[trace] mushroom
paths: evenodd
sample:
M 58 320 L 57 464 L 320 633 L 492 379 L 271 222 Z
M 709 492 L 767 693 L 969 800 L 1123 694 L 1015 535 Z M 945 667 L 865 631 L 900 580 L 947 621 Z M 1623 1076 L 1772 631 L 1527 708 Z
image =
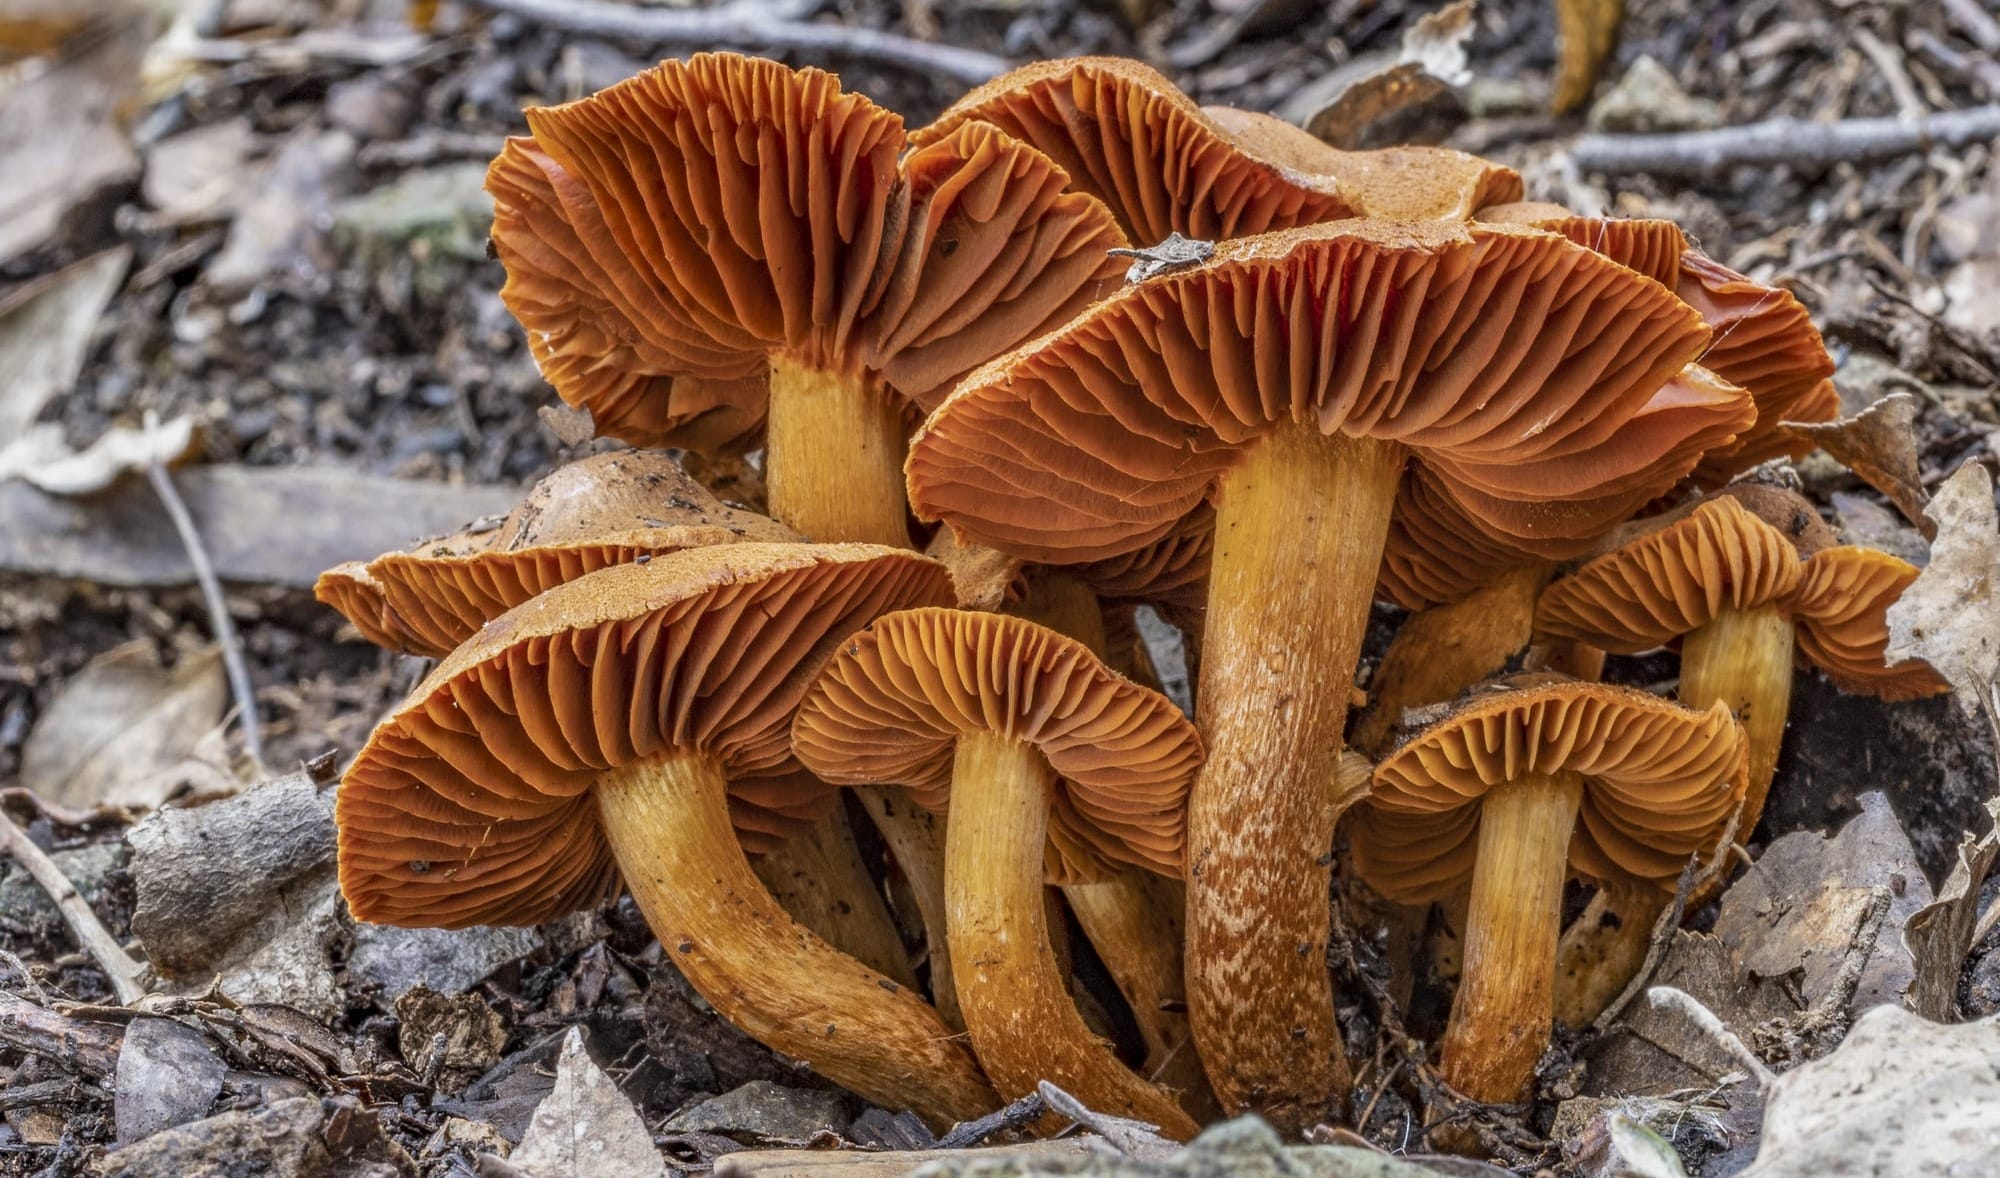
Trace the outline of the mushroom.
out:
M 1159 242 L 1176 232 L 1199 239 L 1238 237 L 1318 222 L 1361 217 L 1408 219 L 1463 218 L 1482 205 L 1519 199 L 1522 180 L 1513 170 L 1460 152 L 1435 147 L 1400 147 L 1364 152 L 1338 151 L 1292 125 L 1266 115 L 1223 107 L 1200 107 L 1156 70 L 1136 60 L 1112 57 L 1075 57 L 1030 64 L 975 88 L 912 138 L 918 143 L 934 143 L 973 125 L 990 124 L 1048 154 L 1080 188 L 1106 201 L 1134 242 Z
M 440 659 L 493 618 L 554 586 L 607 566 L 685 549 L 744 540 L 789 541 L 799 537 L 764 516 L 724 505 L 666 454 L 618 450 L 566 464 L 539 481 L 516 508 L 499 520 L 474 524 L 456 535 L 424 541 L 370 561 L 345 563 L 320 575 L 315 596 L 345 615 L 370 642 L 405 653 Z
M 1061 322 L 1109 288 L 1124 265 L 1105 251 L 1124 244 L 1107 209 L 1089 196 L 1065 191 L 1070 179 L 1043 155 L 986 125 L 969 125 L 908 150 L 900 117 L 840 88 L 834 75 L 729 53 L 670 61 L 580 101 L 526 112 L 533 137 L 510 140 L 488 176 L 496 207 L 493 243 L 509 274 L 502 298 L 524 326 L 538 363 L 564 399 L 591 411 L 601 431 L 641 446 L 753 446 L 762 421 L 771 514 L 811 539 L 908 544 L 900 470 L 909 404 L 928 408 L 969 368 Z
M 1332 826 L 1324 810 L 1389 518 L 1406 465 L 1422 473 L 1495 532 L 1557 538 L 1591 534 L 1683 476 L 1694 460 L 1688 439 L 1727 437 L 1742 411 L 1739 389 L 1689 388 L 1673 413 L 1645 413 L 1664 383 L 1695 359 L 1707 337 L 1695 314 L 1662 286 L 1554 234 L 1508 226 L 1349 221 L 1218 244 L 1213 259 L 1126 287 L 1061 329 L 969 376 L 916 435 L 907 466 L 913 505 L 966 539 L 1051 565 L 1099 560 L 1155 542 L 1207 499 L 1216 513 L 1196 719 L 1212 751 L 1192 796 L 1189 821 L 1189 997 L 1196 1042 L 1225 1108 L 1250 1106 L 1290 1127 L 1314 1124 L 1347 1087 L 1325 961 Z
M 1691 707 L 1727 706 L 1746 730 L 1749 762 L 1746 799 L 1737 829 L 1747 838 L 1760 818 L 1776 768 L 1791 696 L 1795 648 L 1844 689 L 1896 700 L 1942 692 L 1947 686 L 1926 664 L 1912 660 L 1887 666 L 1885 611 L 1915 577 L 1916 569 L 1893 557 L 1864 548 L 1824 546 L 1832 535 L 1809 504 L 1794 494 L 1751 485 L 1702 503 L 1553 583 L 1540 595 L 1536 632 L 1585 642 L 1617 654 L 1629 654 L 1681 642 L 1680 700 Z M 1578 1026 L 1595 1018 L 1638 968 L 1663 897 L 1610 891 L 1600 895 L 1565 937 L 1560 1009 L 1565 1021 Z
M 952 959 L 960 1005 L 974 1049 L 1000 1092 L 1011 1099 L 1033 1091 L 1040 1080 L 1051 1080 L 1094 1109 L 1150 1122 L 1177 1139 L 1190 1139 L 1198 1128 L 1170 1095 L 1131 1072 L 1082 1022 L 1051 949 L 1043 901 L 1043 880 L 1088 877 L 1104 859 L 1167 874 L 1180 871 L 1186 789 L 1203 755 L 1199 736 L 1170 700 L 1118 677 L 1078 642 L 1017 618 L 959 610 L 915 609 L 882 616 L 830 660 L 793 720 L 793 748 L 800 761 L 830 781 L 905 785 L 928 807 L 950 809 L 945 874 Z
M 1377 890 L 1402 903 L 1428 903 L 1469 886 L 1461 980 L 1439 1049 L 1441 1075 L 1453 1088 L 1480 1102 L 1521 1100 L 1549 1039 L 1564 881 L 1572 868 L 1599 879 L 1620 874 L 1668 887 L 1692 855 L 1719 853 L 1718 836 L 1741 800 L 1746 766 L 1744 737 L 1724 706 L 1694 711 L 1636 690 L 1571 681 L 1493 693 L 1464 705 L 1405 744 L 1376 766 L 1372 793 L 1354 811 L 1353 845 L 1356 868 Z
M 717 1012 L 761 1042 L 880 1105 L 910 1108 L 935 1127 L 984 1114 L 997 1103 L 974 1059 L 922 998 L 820 940 L 783 913 L 752 871 L 730 820 L 731 780 L 763 780 L 797 769 L 787 746 L 791 715 L 825 654 L 873 618 L 895 609 L 951 600 L 943 567 L 917 554 L 871 546 L 744 543 L 697 549 L 607 568 L 555 587 L 495 619 L 443 661 L 376 730 L 342 780 L 337 805 L 340 885 L 357 920 L 421 927 L 540 923 L 602 901 L 622 877 L 670 960 Z
M 507 517 L 367 562 L 340 565 L 319 577 L 315 594 L 348 617 L 372 642 L 403 652 L 441 659 L 492 619 L 553 587 L 607 566 L 709 545 L 744 541 L 797 542 L 798 535 L 766 517 L 724 505 L 669 457 L 654 451 L 617 451 L 566 464 L 542 479 Z M 917 984 L 897 925 L 868 872 L 835 797 L 811 788 L 819 802 L 809 823 L 788 823 L 784 837 L 758 847 L 755 868 L 790 914 L 836 946 L 904 985 Z

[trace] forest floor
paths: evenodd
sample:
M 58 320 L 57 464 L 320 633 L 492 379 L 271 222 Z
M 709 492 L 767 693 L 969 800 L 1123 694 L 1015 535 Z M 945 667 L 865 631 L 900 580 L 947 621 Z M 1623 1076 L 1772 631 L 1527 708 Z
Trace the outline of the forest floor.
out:
M 423 24 L 397 0 L 228 0 L 172 27 L 108 0 L 85 0 L 0 31 L 0 443 L 36 424 L 76 451 L 146 419 L 196 428 L 196 455 L 175 474 L 219 574 L 256 700 L 261 759 L 234 720 L 215 627 L 180 541 L 143 476 L 77 500 L 0 480 L 0 802 L 119 937 L 145 943 L 162 1020 L 116 1010 L 112 982 L 18 865 L 0 882 L 0 1174 L 194 1173 L 193 1160 L 269 1155 L 271 1173 L 561 1174 L 534 1159 L 499 1162 L 552 1087 L 567 1029 L 577 1026 L 672 1165 L 698 1170 L 750 1145 L 926 1147 L 929 1135 L 824 1088 L 714 1019 L 660 957 L 629 903 L 555 927 L 451 937 L 354 926 L 332 895 L 328 782 L 424 668 L 368 645 L 310 594 L 316 572 L 509 507 L 529 481 L 595 446 L 554 403 L 497 293 L 505 274 L 487 255 L 483 169 L 529 105 L 578 98 L 688 47 L 561 28 L 448 0 Z M 1803 140 L 1784 159 L 1708 170 L 1670 159 L 1593 171 L 1577 161 L 1588 137 L 1737 126 L 1787 116 L 1824 122 L 1979 108 L 2000 101 L 2000 24 L 1974 0 L 1915 6 L 1867 0 L 1633 4 L 1590 104 L 1563 117 L 1547 113 L 1557 56 L 1553 8 L 1541 0 L 1479 0 L 1466 50 L 1471 79 L 1375 133 L 1423 135 L 1516 165 L 1534 197 L 1621 216 L 1670 217 L 1724 264 L 1798 292 L 1828 338 L 1845 415 L 1908 393 L 1916 480 L 1929 493 L 1968 460 L 1993 466 L 2000 441 L 2000 173 L 1990 141 L 1835 160 Z M 1660 976 L 1702 999 L 1764 1065 L 1784 1069 L 1834 1051 L 1856 1012 L 1884 999 L 1951 1022 L 2000 1012 L 2000 932 L 1970 945 L 1989 845 L 1971 843 L 1970 895 L 1952 893 L 1964 846 L 1986 834 L 1997 785 L 1989 726 L 1948 697 L 1894 705 L 1844 695 L 1802 670 L 1772 805 L 1747 845 L 1766 857 L 1765 883 L 1697 916 L 1714 941 L 1670 946 Z M 1199 100 L 1306 118 L 1393 59 L 1426 6 L 1389 0 L 738 0 L 768 19 L 838 18 L 1009 58 L 1114 52 L 1153 60 Z M 1757 1153 L 1764 1097 L 1714 1036 L 1643 1004 L 1607 1028 L 1565 1039 L 1529 1109 L 1465 1112 L 1504 1165 L 1606 1174 L 1607 1097 L 1674 1143 L 1690 1173 L 1735 1174 Z M 1344 1013 L 1363 1082 L 1350 1128 L 1326 1139 L 1423 1154 L 1423 1070 L 1371 977 L 1371 946 L 1357 938 L 1340 964 L 1356 1000 Z M 1798 463 L 1799 484 L 1849 540 L 1923 561 L 1924 534 L 1878 489 L 1820 455 Z M 802 56 L 921 125 L 964 89 L 947 75 L 861 58 Z M 1671 677 L 1671 663 L 1640 659 L 1620 673 L 1650 687 Z M 1419 1038 L 1439 1021 L 1420 1001 L 1403 1014 Z

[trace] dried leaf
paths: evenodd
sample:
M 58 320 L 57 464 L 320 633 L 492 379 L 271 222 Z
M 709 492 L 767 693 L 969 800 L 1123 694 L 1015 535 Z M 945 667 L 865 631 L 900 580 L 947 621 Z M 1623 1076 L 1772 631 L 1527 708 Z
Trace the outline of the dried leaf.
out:
M 219 650 L 214 648 L 183 655 L 172 670 L 162 669 L 150 642 L 138 639 L 97 656 L 63 687 L 29 735 L 22 751 L 21 780 L 30 790 L 61 805 L 79 807 L 153 808 L 165 799 L 140 792 L 142 783 L 159 780 L 158 769 L 179 762 L 219 719 L 228 695 Z
M 148 1017 L 135 1019 L 126 1027 L 118 1057 L 114 1089 L 114 1114 L 118 1143 L 128 1144 L 205 1116 L 221 1092 L 227 1068 L 203 1034 L 173 1019 Z
M 1555 0 L 1559 59 L 1552 106 L 1557 113 L 1566 113 L 1588 101 L 1602 66 L 1615 44 L 1624 13 L 1623 0 Z
M 533 1178 L 572 1178 L 579 1175 L 617 1175 L 633 1178 L 665 1178 L 667 1171 L 638 1112 L 610 1078 L 593 1062 L 584 1046 L 582 1030 L 573 1028 L 564 1039 L 554 1088 L 537 1108 L 518 1148 L 504 1162 L 508 1170 Z
M 1794 437 L 1818 446 L 1885 496 L 1928 537 L 1935 537 L 1935 525 L 1924 515 L 1928 496 L 1921 482 L 1914 425 L 1919 409 L 1917 399 L 1906 391 L 1887 395 L 1852 417 L 1824 423 L 1784 422 L 1781 428 Z
M 171 465 L 188 456 L 196 448 L 196 428 L 191 418 L 178 418 L 151 429 L 113 426 L 81 452 L 69 449 L 61 426 L 49 423 L 34 426 L 0 452 L 0 481 L 17 477 L 52 495 L 77 496 L 103 491 L 127 473 L 143 470 L 151 464 Z
M 0 384 L 0 438 L 15 438 L 28 429 L 48 402 L 68 392 L 81 371 L 95 326 L 124 275 L 132 253 L 128 246 L 102 252 L 23 286 L 0 302 L 0 373 L 7 374 Z
M 1978 927 L 1980 889 L 2000 852 L 2000 798 L 1986 803 L 1989 827 L 1985 836 L 1966 836 L 1959 849 L 1958 860 L 1935 900 L 1914 914 L 1906 924 L 1903 941 L 1916 973 L 1906 1005 L 1922 1018 L 1948 1019 L 1956 1006 L 1961 971 L 1970 948 L 1981 939 Z
M 145 155 L 146 172 L 141 189 L 159 224 L 168 226 L 221 218 L 233 212 L 251 186 L 246 180 L 245 167 L 257 140 L 247 117 L 238 117 L 200 127 L 163 139 L 148 148 Z
M 1926 513 L 1937 529 L 1929 564 L 1886 613 L 1890 639 L 1884 655 L 1891 663 L 1911 658 L 1923 659 L 1953 684 L 1958 699 L 1969 711 L 1986 710 L 1990 722 L 2000 723 L 1994 715 L 1996 684 L 2000 679 L 2000 541 L 2000 511 L 1996 511 L 1991 477 L 1983 466 L 1969 461 L 1941 486 Z
M 18 84 L 0 88 L 0 175 L 10 178 L 0 189 L 0 264 L 48 241 L 73 207 L 104 188 L 129 181 L 137 173 L 138 160 L 117 118 L 119 108 L 132 94 L 149 34 L 150 21 L 141 15 L 111 22 L 78 42 L 78 51 L 35 65 Z
M 1743 1178 L 1810 1178 L 1831 1174 L 1950 1174 L 1987 1172 L 2000 1152 L 2000 1122 L 1991 1114 L 2000 1104 L 2000 1023 L 1992 1020 L 1952 1026 L 1929 1022 L 1896 1007 L 1880 1007 L 1863 1014 L 1834 1053 L 1783 1074 L 1773 1084 L 1757 1160 L 1742 1173 Z

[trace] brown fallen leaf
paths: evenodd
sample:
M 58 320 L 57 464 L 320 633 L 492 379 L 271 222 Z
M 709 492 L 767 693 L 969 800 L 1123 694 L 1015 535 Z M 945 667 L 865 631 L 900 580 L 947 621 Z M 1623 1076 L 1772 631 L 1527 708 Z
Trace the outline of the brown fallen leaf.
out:
M 1784 422 L 1780 428 L 1796 438 L 1818 446 L 1889 499 L 1928 539 L 1936 536 L 1936 525 L 1924 514 L 1929 497 L 1921 482 L 1914 425 L 1920 407 L 1915 397 L 1906 391 L 1888 394 L 1853 416 L 1826 423 Z
M 164 799 L 145 787 L 164 780 L 159 771 L 180 762 L 219 720 L 228 695 L 219 651 L 214 647 L 183 655 L 172 669 L 162 667 L 149 640 L 128 642 L 96 657 L 64 685 L 29 734 L 22 750 L 20 777 L 26 787 L 60 805 L 82 807 L 101 805 L 127 809 L 156 808 Z
M 1555 9 L 1558 32 L 1558 67 L 1551 106 L 1556 113 L 1565 113 L 1579 107 L 1589 99 L 1603 64 L 1615 44 L 1624 13 L 1624 0 L 1556 0 Z
M 2000 852 L 2000 798 L 1986 803 L 1990 828 L 1984 836 L 1967 836 L 1960 845 L 1957 862 L 1935 899 L 1911 916 L 1905 927 L 1903 940 L 1916 972 L 1906 1005 L 1921 1017 L 1942 1020 L 1950 1017 L 1956 1009 L 1961 972 L 1971 947 L 1981 941 L 2000 908 L 1995 908 L 1982 921 L 1979 910 L 1981 888 Z
M 1893 662 L 1914 657 L 1926 661 L 1952 684 L 1958 700 L 1969 711 L 1983 711 L 1998 730 L 2000 715 L 1995 714 L 2000 688 L 2000 538 L 2000 510 L 1996 510 L 1991 475 L 1977 462 L 1967 462 L 1941 486 L 1926 512 L 1936 529 L 1929 563 L 1886 614 L 1890 637 L 1884 657 Z

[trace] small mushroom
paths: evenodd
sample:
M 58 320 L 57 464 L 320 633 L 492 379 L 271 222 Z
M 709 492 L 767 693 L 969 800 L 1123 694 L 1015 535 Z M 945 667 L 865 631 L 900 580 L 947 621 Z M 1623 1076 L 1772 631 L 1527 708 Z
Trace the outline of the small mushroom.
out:
M 765 780 L 797 770 L 787 741 L 792 713 L 825 654 L 881 613 L 951 599 L 943 567 L 916 554 L 871 546 L 743 543 L 692 550 L 604 569 L 553 588 L 494 620 L 442 662 L 374 733 L 343 779 L 336 806 L 341 887 L 357 920 L 422 927 L 539 923 L 602 902 L 622 878 L 673 964 L 720 1014 L 753 1037 L 880 1105 L 909 1108 L 939 1127 L 991 1111 L 997 1102 L 971 1054 L 922 998 L 822 941 L 784 914 L 752 871 L 730 816 L 731 780 Z
M 910 406 L 929 407 L 968 369 L 1062 322 L 1116 283 L 1123 266 L 1105 251 L 1126 244 L 1107 210 L 1040 153 L 980 123 L 910 146 L 899 116 L 841 88 L 834 74 L 730 54 L 706 53 L 666 63 L 577 102 L 526 111 L 533 137 L 511 139 L 488 176 L 495 203 L 494 245 L 509 274 L 501 297 L 527 330 L 531 350 L 562 397 L 591 411 L 599 430 L 636 444 L 711 449 L 754 445 L 762 422 L 771 514 L 813 540 L 908 544 L 900 468 Z
M 1156 70 L 1136 60 L 1112 57 L 1074 57 L 1035 63 L 1004 74 L 970 92 L 912 138 L 921 144 L 936 141 L 971 125 L 990 124 L 1048 154 L 1080 188 L 1105 201 L 1137 243 L 1161 242 L 1175 232 L 1212 241 L 1358 216 L 1403 219 L 1463 218 L 1481 206 L 1520 198 L 1522 180 L 1513 170 L 1458 151 L 1431 147 L 1402 147 L 1362 152 L 1337 151 L 1301 129 L 1269 116 L 1225 107 L 1200 107 Z
M 617 451 L 593 456 L 558 468 L 535 485 L 515 509 L 495 524 L 476 525 L 456 535 L 418 542 L 407 550 L 338 566 L 321 575 L 314 589 L 318 599 L 343 613 L 370 642 L 405 653 L 439 659 L 477 632 L 486 622 L 546 590 L 601 568 L 690 548 L 749 540 L 780 542 L 799 538 L 767 517 L 724 505 L 667 455 L 643 451 Z
M 1340 750 L 1352 681 L 1397 491 L 1408 469 L 1430 479 L 1495 533 L 1557 539 L 1593 534 L 1688 473 L 1702 447 L 1689 439 L 1728 437 L 1744 413 L 1743 393 L 1729 386 L 1690 389 L 1663 413 L 1655 394 L 1697 357 L 1708 335 L 1692 311 L 1659 284 L 1554 234 L 1508 226 L 1350 221 L 1220 243 L 1210 261 L 1123 289 L 1057 331 L 971 375 L 918 431 L 907 466 L 913 504 L 966 540 L 1057 566 L 1100 560 L 1150 545 L 1208 502 L 1215 520 L 1196 717 L 1211 750 L 1189 810 L 1189 997 L 1195 1038 L 1225 1108 L 1253 1107 L 1291 1127 L 1314 1124 L 1348 1086 L 1325 963 L 1333 828 L 1322 802 Z
M 1201 739 L 1168 699 L 1116 676 L 1081 644 L 1019 618 L 957 610 L 916 609 L 883 616 L 832 658 L 802 705 L 793 724 L 793 747 L 801 762 L 831 781 L 906 785 L 929 807 L 950 808 L 945 873 L 953 970 L 968 1035 L 997 1088 L 1010 1099 L 1031 1092 L 1046 1078 L 1097 1110 L 1154 1123 L 1176 1139 L 1190 1139 L 1198 1128 L 1171 1095 L 1129 1071 L 1081 1019 L 1052 952 L 1043 901 L 1043 879 L 1088 878 L 1103 859 L 1176 875 L 1181 869 L 1185 793 L 1202 756 Z
M 1795 651 L 1821 667 L 1839 687 L 1895 701 L 1943 692 L 1946 683 L 1921 661 L 1886 664 L 1886 610 L 1918 572 L 1897 558 L 1859 547 L 1821 547 L 1832 535 L 1808 502 L 1788 492 L 1751 485 L 1704 502 L 1550 585 L 1538 600 L 1536 630 L 1625 655 L 1680 642 L 1680 701 L 1692 707 L 1727 706 L 1746 729 L 1749 777 L 1738 833 L 1747 840 L 1761 816 L 1775 771 L 1789 711 Z M 1639 966 L 1663 898 L 1650 893 L 1611 893 L 1593 901 L 1593 909 L 1565 935 L 1559 1006 L 1566 1021 L 1578 1026 L 1597 1017 Z
M 1561 682 L 1478 697 L 1419 734 L 1377 765 L 1372 793 L 1355 809 L 1355 866 L 1371 885 L 1399 903 L 1429 903 L 1469 886 L 1461 980 L 1440 1047 L 1440 1073 L 1454 1088 L 1477 1101 L 1511 1102 L 1522 1098 L 1550 1036 L 1563 885 L 1572 868 L 1596 878 L 1630 877 L 1668 887 L 1692 855 L 1719 853 L 1715 842 L 1742 798 L 1746 760 L 1743 736 L 1724 706 L 1696 712 L 1639 691 L 1591 683 Z

